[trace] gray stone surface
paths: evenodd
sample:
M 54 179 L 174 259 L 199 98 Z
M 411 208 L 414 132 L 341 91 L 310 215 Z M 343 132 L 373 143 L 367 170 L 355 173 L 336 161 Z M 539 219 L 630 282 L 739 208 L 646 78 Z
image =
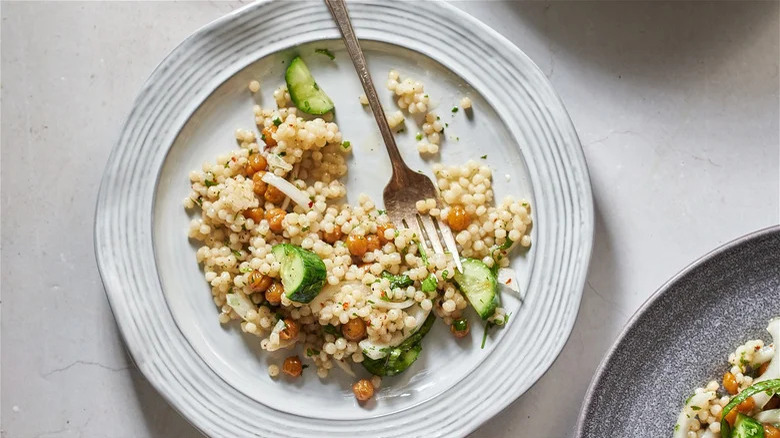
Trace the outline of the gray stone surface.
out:
M 563 99 L 580 134 L 591 171 L 596 207 L 596 237 L 593 258 L 579 316 L 570 340 L 548 373 L 524 396 L 472 435 L 476 437 L 567 436 L 572 433 L 584 394 L 596 367 L 628 318 L 658 286 L 698 256 L 738 236 L 780 222 L 779 53 L 778 3 L 456 2 L 456 6 L 484 21 L 518 45 L 544 70 Z M 198 435 L 129 364 L 104 295 L 93 256 L 92 223 L 97 187 L 108 154 L 134 96 L 152 69 L 175 45 L 200 26 L 240 6 L 239 2 L 148 3 L 4 3 L 1 8 L 2 122 L 0 164 L 2 227 L 1 401 L 2 437 L 193 437 Z

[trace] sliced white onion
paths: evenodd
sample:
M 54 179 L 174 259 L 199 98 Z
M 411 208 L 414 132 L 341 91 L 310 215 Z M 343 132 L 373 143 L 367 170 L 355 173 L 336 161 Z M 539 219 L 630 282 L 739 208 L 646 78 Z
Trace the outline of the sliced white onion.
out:
M 281 340 L 277 346 L 269 346 L 270 342 L 266 339 L 261 342 L 261 348 L 262 348 L 270 352 L 276 351 L 280 349 L 284 349 L 292 347 L 298 340 L 297 336 L 290 339 L 285 340 Z
M 291 179 L 293 180 L 297 179 L 300 169 L 300 163 L 296 163 L 293 167 L 291 174 Z M 280 208 L 283 210 L 287 210 L 288 207 L 290 202 L 290 198 L 286 196 Z
M 294 202 L 306 210 L 310 209 L 312 202 L 309 197 L 308 193 L 301 190 L 285 179 L 277 176 L 270 172 L 265 172 L 262 177 L 262 180 L 268 184 L 274 186 L 290 198 Z
M 760 412 L 754 416 L 754 419 L 758 421 L 763 423 L 780 424 L 780 409 L 771 409 L 773 410 L 768 410 Z
M 294 167 L 290 163 L 286 162 L 282 157 L 276 154 L 270 153 L 265 156 L 271 172 L 274 168 L 278 168 L 288 173 Z
M 396 342 L 382 343 L 384 342 L 373 342 L 367 339 L 360 341 L 359 345 L 363 351 L 364 355 L 374 360 L 377 360 L 385 357 L 390 349 L 398 345 L 415 333 L 424 323 L 430 312 L 423 310 L 419 304 L 413 304 L 406 313 L 411 316 L 415 317 L 416 323 L 414 327 L 408 328 L 404 328 L 403 336 Z
M 356 377 L 356 376 L 355 372 L 351 369 L 351 367 L 344 359 L 338 360 L 334 360 L 335 364 L 340 368 L 347 374 L 352 377 Z
M 753 384 L 767 380 L 780 378 L 780 317 L 776 317 L 769 322 L 767 330 L 773 338 L 774 348 L 774 354 L 765 372 L 759 377 L 753 380 Z M 765 392 L 761 392 L 752 396 L 756 406 L 761 409 L 772 397 Z
M 373 305 L 375 308 L 392 309 L 405 309 L 410 307 L 415 304 L 415 300 L 409 299 L 401 302 L 388 301 L 380 300 L 375 300 Z
M 256 310 L 256 308 L 249 298 L 241 292 L 237 292 L 235 293 L 227 294 L 226 299 L 227 303 L 242 319 L 247 320 L 247 315 L 250 310 Z

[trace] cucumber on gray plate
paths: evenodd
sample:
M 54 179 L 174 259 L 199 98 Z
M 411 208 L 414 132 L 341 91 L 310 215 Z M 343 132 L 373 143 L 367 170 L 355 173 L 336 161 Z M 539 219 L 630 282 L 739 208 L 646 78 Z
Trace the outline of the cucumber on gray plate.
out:
M 479 260 L 464 257 L 461 261 L 463 269 L 462 273 L 456 271 L 453 278 L 458 287 L 463 293 L 479 315 L 484 320 L 490 317 L 495 311 L 499 304 L 497 279 L 495 274 L 489 267 Z
M 300 57 L 295 57 L 290 63 L 286 71 L 285 78 L 292 102 L 300 110 L 313 115 L 321 115 L 333 110 L 334 104 L 327 94 L 317 84 L 307 66 Z
M 307 303 L 316 297 L 323 288 L 326 278 L 326 267 L 323 261 L 315 254 L 298 246 L 287 244 L 277 244 L 272 249 L 273 255 L 281 265 L 280 274 L 286 295 L 290 300 L 303 303 Z

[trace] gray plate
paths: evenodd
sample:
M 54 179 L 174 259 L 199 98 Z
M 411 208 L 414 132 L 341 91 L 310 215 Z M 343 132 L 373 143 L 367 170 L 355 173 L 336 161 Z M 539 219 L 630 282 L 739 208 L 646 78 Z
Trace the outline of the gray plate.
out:
M 699 259 L 660 288 L 632 318 L 600 366 L 589 388 L 578 423 L 577 437 L 669 437 L 684 401 L 695 388 L 720 375 L 727 369 L 727 356 L 739 345 L 750 339 L 771 339 L 765 328 L 771 318 L 780 315 L 780 227 L 773 227 L 750 234 L 725 245 Z

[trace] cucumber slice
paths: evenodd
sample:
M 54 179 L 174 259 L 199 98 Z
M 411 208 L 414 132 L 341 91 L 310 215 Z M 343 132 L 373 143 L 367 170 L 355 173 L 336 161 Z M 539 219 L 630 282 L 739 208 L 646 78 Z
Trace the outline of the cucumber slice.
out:
M 293 301 L 307 303 L 314 299 L 323 288 L 326 278 L 326 267 L 322 260 L 314 253 L 297 246 L 288 244 L 277 244 L 272 249 L 273 255 L 281 264 L 280 273 L 286 296 Z
M 466 295 L 466 297 L 483 320 L 491 317 L 499 304 L 496 275 L 482 261 L 468 258 L 463 258 L 461 261 L 463 269 L 462 273 L 456 271 L 453 278 L 461 291 Z
M 295 57 L 290 63 L 286 71 L 285 78 L 292 102 L 300 110 L 313 115 L 321 115 L 333 110 L 334 104 L 327 94 L 320 88 L 314 79 L 306 65 L 300 57 Z
M 743 414 L 739 413 L 737 416 L 732 434 L 732 438 L 763 438 L 765 437 L 763 425 L 757 421 Z
M 396 347 L 392 348 L 385 357 L 378 359 L 372 359 L 366 356 L 362 362 L 363 366 L 370 372 L 375 375 L 382 376 L 393 376 L 401 373 L 410 367 L 417 359 L 422 349 L 421 343 L 423 338 L 428 332 L 433 324 L 435 317 L 431 312 L 421 327 L 413 334 Z

